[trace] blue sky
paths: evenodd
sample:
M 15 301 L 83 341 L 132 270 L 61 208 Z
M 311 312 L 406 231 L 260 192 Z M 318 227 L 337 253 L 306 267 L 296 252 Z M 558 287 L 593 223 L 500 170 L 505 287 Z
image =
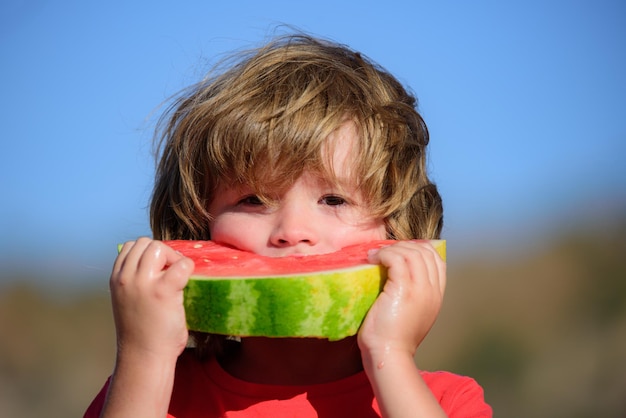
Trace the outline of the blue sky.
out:
M 150 193 L 153 166 L 150 141 L 159 104 L 183 87 L 199 79 L 215 60 L 233 50 L 261 44 L 284 24 L 350 45 L 383 65 L 418 95 L 421 111 L 431 131 L 430 170 L 443 195 L 446 212 L 445 238 L 460 256 L 474 248 L 497 247 L 507 243 L 540 240 L 573 215 L 600 217 L 613 210 L 626 208 L 626 7 L 621 1 L 403 1 L 316 2 L 198 1 L 109 2 L 10 0 L 0 4 L 0 57 L 2 148 L 0 155 L 0 263 L 8 268 L 31 268 L 50 280 L 62 273 L 74 284 L 108 274 L 117 243 L 149 233 L 146 208 Z

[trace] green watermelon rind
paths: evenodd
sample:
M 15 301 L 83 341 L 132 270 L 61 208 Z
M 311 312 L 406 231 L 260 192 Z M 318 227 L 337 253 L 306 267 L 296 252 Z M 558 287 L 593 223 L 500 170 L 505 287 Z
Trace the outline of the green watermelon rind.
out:
M 386 278 L 386 268 L 379 265 L 364 264 L 355 267 L 316 273 L 260 278 L 219 278 L 191 277 L 184 291 L 184 302 L 187 324 L 189 330 L 218 334 L 238 336 L 299 337 L 314 337 L 338 340 L 356 334 L 366 314 L 380 292 Z

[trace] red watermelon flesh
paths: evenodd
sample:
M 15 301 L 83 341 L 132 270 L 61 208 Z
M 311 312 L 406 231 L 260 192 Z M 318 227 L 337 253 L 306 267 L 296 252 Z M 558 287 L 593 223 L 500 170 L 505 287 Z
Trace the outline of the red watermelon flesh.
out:
M 268 257 L 222 245 L 209 241 L 175 241 L 165 241 L 169 246 L 195 261 L 194 276 L 219 277 L 271 277 L 279 275 L 294 275 L 353 267 L 362 264 L 368 264 L 368 251 L 390 245 L 397 241 L 383 240 L 349 246 L 333 253 L 306 255 L 298 254 L 281 257 Z

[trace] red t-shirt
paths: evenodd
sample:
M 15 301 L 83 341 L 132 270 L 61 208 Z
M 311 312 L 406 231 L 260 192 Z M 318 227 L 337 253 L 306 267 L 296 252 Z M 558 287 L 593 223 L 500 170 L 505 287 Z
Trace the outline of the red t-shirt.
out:
M 331 383 L 305 386 L 287 386 L 254 384 L 237 379 L 225 372 L 215 360 L 200 364 L 192 354 L 186 353 L 180 357 L 177 367 L 173 393 L 171 398 L 168 417 L 175 418 L 218 418 L 271 417 L 275 418 L 290 417 L 347 417 L 352 416 L 364 418 L 381 416 L 368 379 L 364 372 Z M 449 417 L 469 418 L 476 417 L 492 417 L 492 409 L 484 402 L 483 391 L 474 379 L 446 372 L 421 372 L 422 377 Z M 108 381 L 86 411 L 84 418 L 98 418 L 104 404 L 108 385 Z

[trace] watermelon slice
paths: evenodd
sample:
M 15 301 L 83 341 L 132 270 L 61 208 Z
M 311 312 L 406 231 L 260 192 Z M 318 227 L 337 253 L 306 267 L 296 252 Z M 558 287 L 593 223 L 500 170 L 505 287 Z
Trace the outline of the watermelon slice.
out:
M 356 334 L 363 319 L 379 293 L 386 276 L 386 268 L 367 262 L 367 251 L 389 245 L 394 241 L 379 241 L 347 247 L 335 253 L 318 255 L 295 255 L 278 258 L 266 257 L 220 245 L 210 241 L 173 240 L 164 242 L 182 254 L 194 260 L 195 269 L 184 292 L 184 302 L 188 329 L 197 331 L 236 336 L 305 337 L 315 337 L 337 340 Z M 430 241 L 445 260 L 445 240 Z

